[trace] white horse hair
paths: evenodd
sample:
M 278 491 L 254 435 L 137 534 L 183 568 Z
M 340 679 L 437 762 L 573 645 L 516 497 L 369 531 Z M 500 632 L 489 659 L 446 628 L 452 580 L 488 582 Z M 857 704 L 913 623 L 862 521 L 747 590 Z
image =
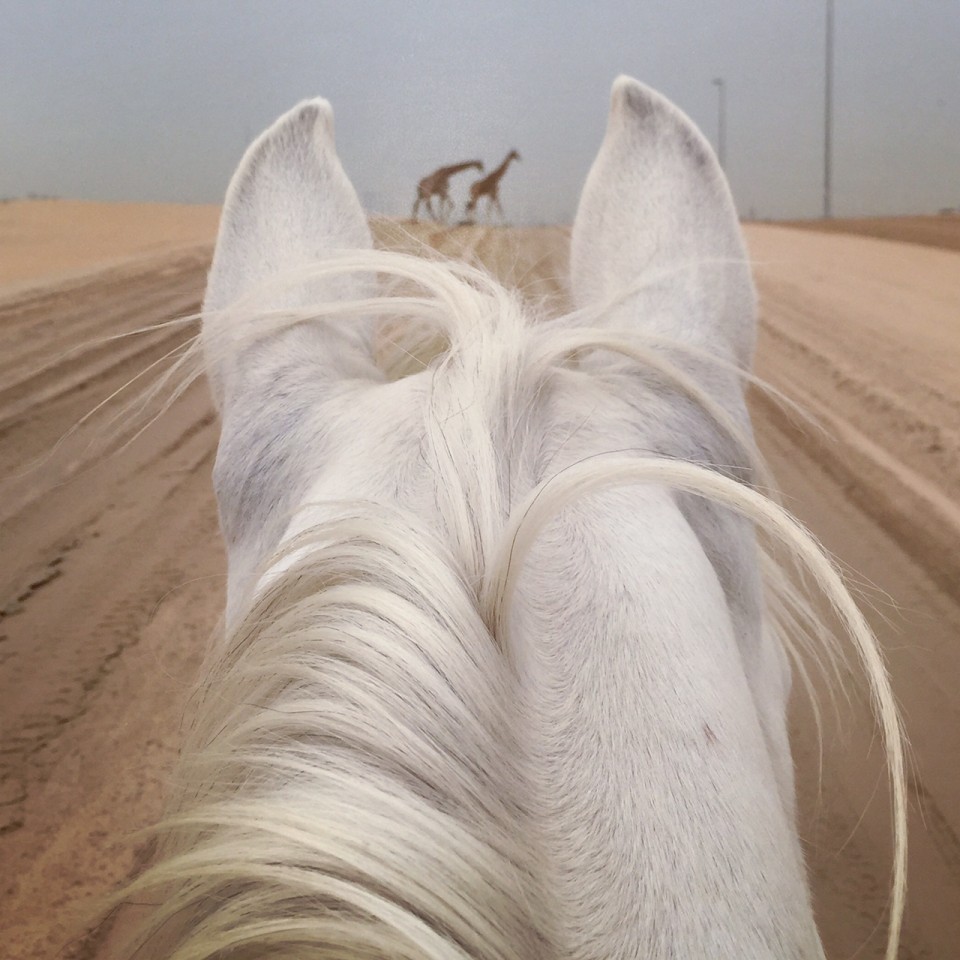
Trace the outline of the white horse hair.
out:
M 229 560 L 227 630 L 210 652 L 159 860 L 123 894 L 163 893 L 138 942 L 143 953 L 183 960 L 260 957 L 427 958 L 822 958 L 795 823 L 793 771 L 787 736 L 788 652 L 818 622 L 780 561 L 796 563 L 833 603 L 869 679 L 890 762 L 896 835 L 888 958 L 895 956 L 903 908 L 906 848 L 903 749 L 899 720 L 878 646 L 823 550 L 775 501 L 753 438 L 742 391 L 754 348 L 755 296 L 734 207 L 718 163 L 694 125 L 664 98 L 627 77 L 615 82 L 607 134 L 584 189 L 572 239 L 572 314 L 546 318 L 475 267 L 373 250 L 365 217 L 334 152 L 331 110 L 321 99 L 296 106 L 250 146 L 228 191 L 204 307 L 201 345 L 223 426 L 214 477 Z

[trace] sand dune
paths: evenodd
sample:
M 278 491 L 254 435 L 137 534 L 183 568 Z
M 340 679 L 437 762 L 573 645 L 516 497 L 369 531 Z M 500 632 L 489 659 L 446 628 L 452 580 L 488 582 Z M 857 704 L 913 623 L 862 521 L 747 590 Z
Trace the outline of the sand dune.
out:
M 0 205 L 0 536 L 0 730 L 0 922 L 10 958 L 107 957 L 105 934 L 88 934 L 78 910 L 138 870 L 151 851 L 128 837 L 158 815 L 191 679 L 222 605 L 223 559 L 209 478 L 216 441 L 215 419 L 203 383 L 192 387 L 173 410 L 128 447 L 105 456 L 83 427 L 50 451 L 82 414 L 144 367 L 184 342 L 192 331 L 178 327 L 108 343 L 98 339 L 197 310 L 215 228 L 216 210 L 127 205 L 101 207 L 54 201 Z M 758 372 L 821 417 L 830 435 L 820 437 L 759 395 L 753 398 L 758 434 L 794 509 L 857 576 L 888 657 L 913 743 L 911 885 L 902 957 L 947 958 L 960 942 L 960 702 L 956 682 L 960 669 L 960 254 L 926 247 L 756 225 L 747 229 L 763 302 Z M 881 957 L 891 851 L 881 762 L 862 698 L 856 691 L 837 719 L 827 710 L 822 791 L 818 791 L 818 749 L 809 711 L 798 701 L 795 728 L 804 836 L 823 935 L 830 957 Z M 416 235 L 453 256 L 473 256 L 533 296 L 563 299 L 568 235 L 563 229 L 420 228 Z M 398 247 L 411 244 L 397 224 L 381 223 L 380 240 Z
M 56 281 L 156 253 L 168 254 L 171 249 L 210 243 L 215 237 L 220 207 L 214 205 L 120 203 L 96 203 L 85 201 L 45 199 L 41 200 L 10 200 L 0 203 L 0 288 L 5 292 L 49 281 Z

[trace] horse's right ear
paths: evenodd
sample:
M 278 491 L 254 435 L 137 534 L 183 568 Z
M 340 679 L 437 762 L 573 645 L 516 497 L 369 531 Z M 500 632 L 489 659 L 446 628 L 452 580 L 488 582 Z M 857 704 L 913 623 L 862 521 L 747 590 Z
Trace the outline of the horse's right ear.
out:
M 573 231 L 571 250 L 571 287 L 578 307 L 598 307 L 633 287 L 640 290 L 616 311 L 615 323 L 631 325 L 725 356 L 745 367 L 751 362 L 755 332 L 755 294 L 736 211 L 723 173 L 707 141 L 691 121 L 666 98 L 628 77 L 619 77 L 613 85 L 607 133 L 584 187 Z

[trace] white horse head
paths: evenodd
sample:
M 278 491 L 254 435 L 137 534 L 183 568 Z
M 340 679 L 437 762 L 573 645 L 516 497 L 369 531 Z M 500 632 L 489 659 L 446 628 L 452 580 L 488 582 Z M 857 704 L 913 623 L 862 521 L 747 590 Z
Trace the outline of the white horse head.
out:
M 813 573 L 850 629 L 877 695 L 902 810 L 897 718 L 874 642 L 832 569 L 806 534 L 755 486 L 764 481 L 744 402 L 742 372 L 752 360 L 755 319 L 753 286 L 730 193 L 712 151 L 687 117 L 653 91 L 623 77 L 615 83 L 607 134 L 584 191 L 572 239 L 573 314 L 534 322 L 516 297 L 473 268 L 373 251 L 364 214 L 334 152 L 331 108 L 319 99 L 297 106 L 252 144 L 229 188 L 204 307 L 203 336 L 207 365 L 223 424 L 214 477 L 229 560 L 227 638 L 212 651 L 165 858 L 135 886 L 172 885 L 149 934 L 168 957 L 285 956 L 492 958 L 821 957 L 794 819 L 794 788 L 786 725 L 790 673 L 782 637 L 771 616 L 756 528 L 787 546 Z M 446 344 L 439 357 L 411 375 L 392 378 L 377 357 L 374 339 L 386 322 L 408 350 L 425 328 Z

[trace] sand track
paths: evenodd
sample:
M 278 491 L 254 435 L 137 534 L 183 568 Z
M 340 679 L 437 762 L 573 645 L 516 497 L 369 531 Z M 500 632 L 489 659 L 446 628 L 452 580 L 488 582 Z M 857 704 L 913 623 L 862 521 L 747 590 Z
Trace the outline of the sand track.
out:
M 199 303 L 210 248 L 175 244 L 78 276 L 0 295 L 0 558 L 0 922 L 10 958 L 106 957 L 109 947 L 72 912 L 135 872 L 150 852 L 128 836 L 157 816 L 189 686 L 222 605 L 223 560 L 209 478 L 217 426 L 203 383 L 193 386 L 170 413 L 123 450 L 90 446 L 97 427 L 83 426 L 33 469 L 89 408 L 195 331 L 188 326 L 107 342 L 101 339 L 193 312 Z M 913 741 L 911 889 L 902 957 L 954 957 L 960 938 L 960 793 L 957 677 L 960 673 L 960 361 L 960 254 L 921 247 L 759 226 L 747 230 L 764 303 L 758 372 L 821 417 L 835 438 L 826 441 L 761 396 L 753 397 L 758 435 L 796 511 L 846 564 L 868 582 L 873 624 L 885 646 Z M 802 819 L 821 925 L 830 957 L 880 957 L 890 849 L 881 761 L 861 696 L 856 690 L 836 721 L 827 711 L 822 793 L 817 786 L 819 752 L 808 710 L 798 704 L 796 728 Z M 568 231 L 418 228 L 413 236 L 385 222 L 376 230 L 384 243 L 412 250 L 422 240 L 453 256 L 474 258 L 549 307 L 564 302 Z

